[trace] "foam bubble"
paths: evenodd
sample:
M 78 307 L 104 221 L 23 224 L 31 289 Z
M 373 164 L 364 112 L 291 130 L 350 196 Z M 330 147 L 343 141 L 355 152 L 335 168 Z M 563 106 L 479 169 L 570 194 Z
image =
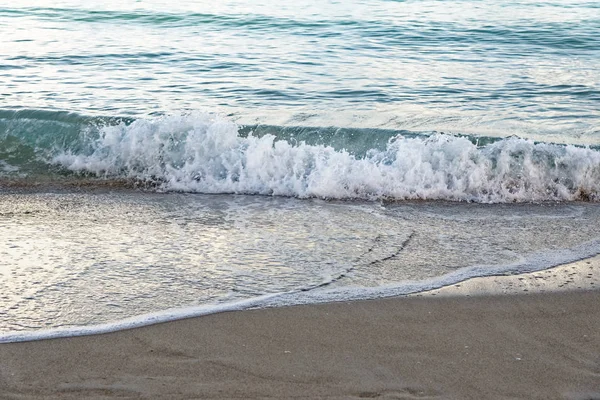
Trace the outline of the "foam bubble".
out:
M 0 171 L 10 173 L 14 173 L 19 171 L 19 168 L 8 163 L 2 160 L 0 160 Z

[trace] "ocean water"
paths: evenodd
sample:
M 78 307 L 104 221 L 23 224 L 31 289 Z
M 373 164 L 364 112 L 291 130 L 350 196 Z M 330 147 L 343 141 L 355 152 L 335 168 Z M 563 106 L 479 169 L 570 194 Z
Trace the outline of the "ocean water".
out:
M 600 6 L 594 1 L 364 0 L 283 3 L 267 0 L 101 2 L 20 0 L 0 4 L 0 341 L 98 332 L 222 310 L 405 294 L 456 282 L 469 277 L 537 270 L 600 253 Z

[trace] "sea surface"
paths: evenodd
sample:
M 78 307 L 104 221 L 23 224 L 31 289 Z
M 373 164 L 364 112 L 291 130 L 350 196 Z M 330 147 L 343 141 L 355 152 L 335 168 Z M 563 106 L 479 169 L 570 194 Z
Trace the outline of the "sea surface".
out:
M 162 1 L 0 0 L 0 342 L 101 332 L 217 311 L 407 294 L 458 282 L 470 277 L 538 270 L 600 254 L 600 5 L 597 1 L 469 0 L 372 0 L 275 2 L 270 0 Z

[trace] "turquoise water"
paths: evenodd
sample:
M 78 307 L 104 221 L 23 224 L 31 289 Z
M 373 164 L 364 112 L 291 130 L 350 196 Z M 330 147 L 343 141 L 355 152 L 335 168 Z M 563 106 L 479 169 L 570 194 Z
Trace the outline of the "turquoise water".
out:
M 153 0 L 136 2 L 24 1 L 10 2 L 0 7 L 0 108 L 75 112 L 84 116 L 143 117 L 195 110 L 224 113 L 243 124 L 297 125 L 377 128 L 420 131 L 439 131 L 483 135 L 533 137 L 540 140 L 599 144 L 600 140 L 600 73 L 597 65 L 600 55 L 600 8 L 595 1 L 390 1 L 386 0 L 313 2 L 301 1 L 286 5 L 275 1 L 182 1 L 175 4 Z
M 88 3 L 72 1 L 46 3 L 21 1 L 0 7 L 0 175 L 12 180 L 32 182 L 97 177 L 172 190 L 211 193 L 278 194 L 305 197 L 380 199 L 441 199 L 491 202 L 596 199 L 599 193 L 600 97 L 600 9 L 596 2 L 574 1 L 370 1 L 294 2 L 293 6 L 268 1 L 180 2 L 176 5 L 156 1 Z M 275 143 L 289 149 L 275 155 L 261 151 Z M 262 176 L 265 162 L 281 172 Z M 540 146 L 537 142 L 570 146 Z M 342 176 L 333 183 L 329 177 Z
M 39 336 L 11 336 L 11 332 L 63 328 L 70 334 L 110 329 L 223 309 L 369 297 L 414 292 L 482 275 L 538 270 L 598 253 L 600 182 L 600 7 L 595 1 L 405 0 L 296 1 L 288 4 L 267 0 L 101 2 L 0 0 L 0 321 L 0 341 Z

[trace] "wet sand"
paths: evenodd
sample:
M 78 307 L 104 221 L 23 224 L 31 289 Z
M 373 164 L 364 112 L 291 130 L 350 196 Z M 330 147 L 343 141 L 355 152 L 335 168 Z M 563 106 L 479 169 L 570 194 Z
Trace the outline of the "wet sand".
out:
M 311 398 L 469 399 L 600 399 L 600 291 L 595 290 L 600 264 L 599 257 L 542 272 L 518 276 L 475 279 L 420 296 L 224 313 L 102 335 L 0 345 L 0 399 L 146 398 L 151 399 Z

